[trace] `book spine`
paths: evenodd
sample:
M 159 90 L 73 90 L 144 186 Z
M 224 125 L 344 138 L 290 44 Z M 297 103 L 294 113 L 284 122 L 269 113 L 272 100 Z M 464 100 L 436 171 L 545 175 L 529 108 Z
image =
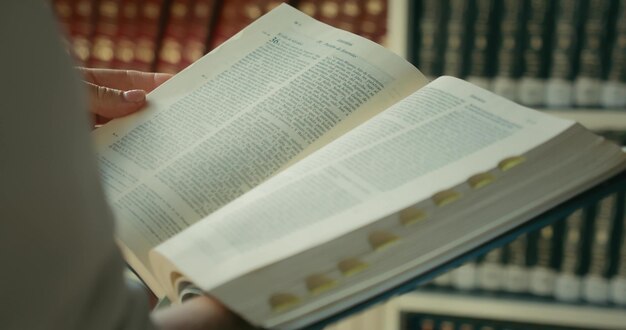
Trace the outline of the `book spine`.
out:
M 140 2 L 140 0 L 122 0 L 120 4 L 120 17 L 118 23 L 118 31 L 114 41 L 114 58 L 111 67 L 118 69 L 132 69 L 132 65 L 135 55 L 135 41 L 138 31 L 137 21 Z
M 529 0 L 527 4 L 527 9 L 524 38 L 523 65 L 523 71 L 519 83 L 519 100 L 522 104 L 535 107 L 543 106 L 545 102 L 545 80 L 547 76 L 548 65 L 548 47 L 552 29 L 553 1 Z
M 270 4 L 266 1 L 228 0 L 230 1 L 223 1 L 219 9 L 219 15 L 217 19 L 214 32 L 210 39 L 208 50 L 214 49 L 233 36 L 242 29 L 265 13 L 268 9 Z
M 361 8 L 362 14 L 360 18 L 360 34 L 364 37 L 383 45 L 386 43 L 387 25 L 387 14 L 388 12 L 387 1 L 383 0 L 359 0 Z
M 619 0 L 617 3 L 616 14 L 615 16 L 622 19 L 617 19 L 614 26 L 614 35 L 610 57 L 606 62 L 609 66 L 607 79 L 602 88 L 601 102 L 603 107 L 610 108 L 622 108 L 626 107 L 626 20 L 623 19 L 626 15 L 626 0 Z
M 559 250 L 555 249 L 555 242 L 559 240 L 560 227 L 556 224 L 542 228 L 540 231 L 530 233 L 528 237 L 528 259 L 527 263 L 532 266 L 529 272 L 529 277 L 528 288 L 529 292 L 535 295 L 547 297 L 554 295 L 554 287 L 556 275 L 554 264 L 560 259 Z
M 90 57 L 92 46 L 92 39 L 94 31 L 95 11 L 97 4 L 97 0 L 74 0 L 72 8 L 72 18 L 70 24 L 70 29 L 71 51 L 79 65 L 85 65 Z
M 495 47 L 496 27 L 496 19 L 495 0 L 475 0 L 474 7 L 472 34 L 469 57 L 470 59 L 467 80 L 468 81 L 485 89 L 490 89 L 494 70 L 493 63 Z
M 614 234 L 612 238 L 611 251 L 615 251 L 612 255 L 612 260 L 615 260 L 612 264 L 611 279 L 609 282 L 609 299 L 612 303 L 623 306 L 626 306 L 626 188 L 617 194 L 617 200 L 615 222 L 613 229 Z
M 357 34 L 361 34 L 361 19 L 363 11 L 362 5 L 363 1 L 351 0 L 334 0 L 332 1 L 326 1 L 322 3 L 322 7 L 320 20 L 335 27 Z M 329 10 L 325 10 L 328 8 L 333 8 Z
M 451 283 L 453 287 L 458 290 L 464 291 L 468 291 L 475 290 L 478 285 L 478 280 L 477 267 L 475 262 L 468 262 L 459 267 L 455 269 L 451 272 Z
M 578 56 L 579 30 L 583 9 L 581 0 L 558 0 L 556 7 L 553 38 L 548 77 L 546 84 L 546 106 L 551 107 L 568 107 L 573 105 L 573 80 L 577 71 Z
M 57 20 L 60 25 L 63 32 L 69 37 L 71 28 L 71 24 L 73 15 L 73 8 L 71 0 L 54 0 L 52 4 Z
M 499 27 L 500 33 L 498 39 L 498 47 L 496 65 L 496 72 L 492 88 L 495 93 L 514 101 L 518 101 L 518 80 L 520 76 L 522 59 L 521 55 L 525 4 L 524 1 L 512 0 L 503 0 L 500 9 L 500 18 Z
M 581 36 L 581 52 L 580 52 L 578 73 L 574 83 L 574 103 L 576 106 L 589 107 L 596 107 L 600 106 L 601 84 L 602 74 L 605 70 L 604 66 L 605 53 L 607 49 L 607 38 L 609 17 L 611 6 L 611 0 L 589 0 L 588 5 L 585 11 L 586 15 L 583 26 L 583 32 Z
M 438 276 L 433 280 L 433 284 L 436 286 L 443 287 L 448 287 L 452 285 L 453 276 L 452 272 L 447 272 Z
M 594 223 L 592 232 L 585 233 L 592 238 L 591 243 L 591 248 L 589 270 L 583 279 L 583 297 L 587 302 L 602 304 L 608 302 L 608 271 L 610 264 L 610 231 L 613 223 L 616 204 L 616 195 L 611 195 L 601 200 L 596 207 L 592 207 L 587 211 L 593 213 Z
M 207 53 L 207 46 L 210 35 L 213 29 L 217 11 L 218 1 L 216 0 L 195 0 L 191 14 L 188 30 L 188 34 L 183 45 L 183 62 L 180 69 L 185 67 L 199 59 L 205 54 Z
M 409 49 L 410 53 L 409 55 L 412 61 L 426 77 L 433 79 L 441 75 L 443 62 L 443 41 L 445 36 L 447 0 L 442 1 L 438 0 L 421 0 L 423 1 L 413 2 L 415 7 L 414 12 L 414 17 L 417 22 L 413 24 L 416 29 L 413 34 L 412 43 Z
M 496 248 L 487 253 L 481 263 L 478 264 L 477 269 L 477 284 L 478 288 L 488 291 L 496 291 L 502 289 L 505 281 L 503 263 L 504 248 Z
M 132 65 L 134 69 L 142 71 L 153 71 L 154 69 L 157 50 L 160 32 L 160 28 L 163 18 L 163 13 L 167 11 L 164 0 L 142 0 L 138 15 L 138 33 L 136 39 L 136 44 L 134 60 Z
M 188 24 L 191 14 L 192 0 L 173 0 L 169 8 L 169 13 L 165 14 L 167 17 L 164 27 L 162 39 L 156 62 L 156 72 L 174 73 L 179 72 L 182 66 L 183 50 L 182 42 L 187 35 Z
M 508 292 L 517 293 L 522 293 L 528 291 L 529 279 L 529 272 L 527 268 L 528 258 L 528 235 L 523 235 L 518 238 L 509 244 L 507 248 L 508 252 L 508 260 L 504 269 L 504 280 L 503 289 Z
M 470 17 L 470 4 L 474 1 L 460 0 L 449 0 L 448 17 L 446 27 L 446 34 L 443 58 L 443 74 L 462 78 L 466 77 L 468 65 L 468 57 L 469 43 L 471 34 Z
M 590 229 L 587 223 L 587 210 L 579 209 L 567 218 L 563 247 L 563 256 L 560 271 L 555 280 L 555 291 L 554 295 L 557 300 L 569 302 L 576 302 L 580 300 L 582 287 L 581 274 L 585 272 L 586 262 L 588 259 L 585 255 L 585 235 L 586 229 Z
M 120 14 L 120 0 L 101 0 L 97 6 L 95 30 L 93 38 L 93 44 L 91 53 L 87 63 L 88 67 L 103 68 L 108 68 L 112 67 L 115 51 L 115 45 L 114 43 L 118 33 Z

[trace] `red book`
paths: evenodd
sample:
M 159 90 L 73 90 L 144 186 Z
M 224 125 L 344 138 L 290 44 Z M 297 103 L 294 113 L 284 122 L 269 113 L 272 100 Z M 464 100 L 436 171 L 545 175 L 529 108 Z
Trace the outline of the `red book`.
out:
M 97 0 L 72 0 L 72 12 L 71 19 L 69 23 L 69 31 L 71 43 L 71 51 L 80 65 L 85 65 L 90 56 L 92 45 L 91 41 L 94 33 L 95 7 L 97 4 Z
M 182 40 L 186 37 L 190 16 L 192 0 L 173 0 L 170 6 L 166 24 L 164 29 L 161 46 L 158 55 L 156 66 L 156 72 L 176 73 L 180 70 L 183 54 Z
M 114 43 L 114 58 L 111 67 L 119 69 L 132 69 L 134 61 L 136 44 L 135 41 L 138 31 L 138 20 L 140 0 L 122 0 L 120 3 L 120 11 L 118 23 L 118 28 L 116 36 L 113 41 Z
M 257 1 L 247 0 L 230 0 L 224 2 L 220 11 L 213 34 L 210 38 L 208 50 L 212 50 L 244 28 L 258 18 L 280 4 L 287 1 L 267 0 L 261 0 Z
M 218 2 L 217 0 L 195 0 L 190 14 L 186 37 L 183 40 L 183 56 L 178 71 L 183 69 L 190 64 L 194 62 L 204 55 L 207 51 L 208 40 L 214 25 Z
M 119 25 L 120 11 L 120 0 L 100 0 L 97 7 L 95 30 L 93 37 L 93 43 L 91 52 L 87 64 L 90 67 L 111 68 L 114 58 L 115 47 L 114 42 L 117 36 Z
M 70 29 L 70 24 L 72 20 L 73 12 L 73 5 L 71 0 L 53 0 L 53 8 L 58 21 L 64 33 L 69 37 Z
M 387 0 L 359 0 L 363 9 L 359 24 L 360 24 L 359 30 L 361 35 L 377 43 L 384 44 L 387 31 Z
M 139 8 L 138 18 L 138 31 L 136 39 L 136 43 L 132 67 L 137 70 L 144 71 L 153 71 L 155 63 L 157 47 L 157 39 L 159 35 L 159 30 L 164 0 L 143 0 Z

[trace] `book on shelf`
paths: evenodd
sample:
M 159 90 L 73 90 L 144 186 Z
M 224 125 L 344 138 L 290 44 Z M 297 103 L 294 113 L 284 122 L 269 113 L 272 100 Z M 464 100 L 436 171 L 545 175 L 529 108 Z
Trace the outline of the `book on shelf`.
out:
M 523 48 L 525 3 L 524 1 L 510 0 L 505 0 L 500 2 L 500 14 L 499 31 L 496 55 L 497 53 L 495 76 L 492 82 L 492 90 L 497 94 L 514 101 L 519 100 L 519 80 L 522 68 L 522 52 Z
M 469 46 L 471 46 L 471 7 L 469 1 L 459 0 L 449 0 L 448 9 L 448 16 L 446 22 L 446 36 L 444 42 L 442 73 L 444 75 L 452 76 L 460 78 L 465 78 L 468 69 L 469 51 Z
M 608 68 L 607 79 L 603 85 L 600 99 L 603 106 L 607 108 L 622 108 L 626 107 L 626 20 L 621 19 L 617 19 L 614 24 L 614 29 L 612 38 L 612 42 L 608 49 L 609 57 L 607 62 Z M 626 0 L 615 1 L 617 6 L 615 16 L 620 18 L 626 15 Z
M 573 79 L 575 78 L 577 71 L 579 48 L 579 32 L 583 14 L 582 1 L 576 0 L 561 0 L 556 3 L 554 29 L 552 40 L 553 44 L 550 56 L 550 60 L 548 78 L 546 82 L 546 106 L 551 107 L 571 107 L 573 104 Z
M 497 9 L 495 0 L 476 0 L 473 4 L 473 16 L 471 25 L 472 35 L 469 47 L 470 48 L 469 55 L 468 69 L 466 81 L 486 89 L 490 89 L 493 76 L 495 53 L 497 14 Z
M 611 230 L 613 234 L 611 238 L 610 251 L 611 265 L 609 271 L 609 301 L 614 304 L 626 306 L 626 189 L 624 189 L 616 195 L 617 200 L 616 207 L 614 211 L 614 223 Z
M 519 83 L 519 90 L 518 94 L 520 103 L 532 107 L 545 106 L 545 80 L 547 76 L 549 53 L 549 38 L 552 31 L 551 18 L 554 14 L 554 1 L 531 0 L 527 2 L 524 29 L 524 37 L 522 57 L 522 71 Z
M 435 0 L 423 0 L 419 1 L 411 1 L 409 10 L 412 14 L 411 18 L 415 21 L 409 22 L 409 58 L 420 67 L 421 72 L 426 75 L 429 79 L 433 79 L 441 75 L 443 64 L 443 53 L 445 48 L 447 12 L 448 4 L 448 0 L 441 1 Z
M 193 64 L 148 95 L 148 107 L 143 111 L 112 122 L 93 132 L 104 186 L 118 222 L 117 237 L 128 263 L 157 295 L 181 301 L 185 293 L 199 290 L 213 296 L 252 324 L 270 328 L 297 328 L 310 325 L 383 294 L 521 226 L 534 217 L 625 170 L 626 157 L 618 146 L 588 131 L 580 125 L 530 110 L 464 81 L 446 76 L 429 83 L 421 73 L 406 61 L 373 42 L 318 22 L 287 5 L 281 5 Z
M 607 0 L 589 0 L 586 4 L 585 15 L 582 26 L 582 32 L 580 37 L 581 47 L 579 58 L 578 73 L 574 82 L 574 103 L 576 106 L 593 107 L 599 107 L 601 103 L 602 80 L 606 78 L 605 73 L 607 70 L 607 52 L 609 47 L 608 40 L 609 30 L 611 30 L 612 24 L 611 14 L 616 10 L 612 6 L 615 1 Z

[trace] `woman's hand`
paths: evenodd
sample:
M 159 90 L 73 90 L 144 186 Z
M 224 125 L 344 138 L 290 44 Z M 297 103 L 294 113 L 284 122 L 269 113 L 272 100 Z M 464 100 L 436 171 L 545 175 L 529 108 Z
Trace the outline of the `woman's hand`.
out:
M 126 116 L 139 110 L 145 106 L 146 102 L 146 94 L 154 89 L 171 77 L 169 74 L 157 73 L 149 73 L 130 70 L 98 69 L 86 68 L 78 68 L 78 69 L 87 85 L 89 93 L 90 105 L 94 125 L 101 125 L 115 118 Z
M 213 299 L 206 296 L 200 296 L 190 299 L 179 305 L 175 305 L 153 312 L 152 319 L 159 330 L 236 330 L 252 330 L 253 328 Z

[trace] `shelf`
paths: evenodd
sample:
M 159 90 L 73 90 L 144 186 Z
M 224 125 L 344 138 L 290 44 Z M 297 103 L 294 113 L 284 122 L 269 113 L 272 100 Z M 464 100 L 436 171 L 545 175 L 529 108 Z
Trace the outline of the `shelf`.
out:
M 417 292 L 395 298 L 384 305 L 384 329 L 400 329 L 402 313 L 411 312 L 484 319 L 525 323 L 534 323 L 554 326 L 603 329 L 622 329 L 626 323 L 626 314 L 624 309 L 612 307 L 603 307 L 584 305 L 575 305 L 552 302 L 507 298 L 502 298 L 464 294 L 432 292 Z
M 545 110 L 545 112 L 558 117 L 574 120 L 580 123 L 587 128 L 594 131 L 611 130 L 621 130 L 626 131 L 626 109 L 622 110 L 588 109 L 564 109 L 560 110 Z

